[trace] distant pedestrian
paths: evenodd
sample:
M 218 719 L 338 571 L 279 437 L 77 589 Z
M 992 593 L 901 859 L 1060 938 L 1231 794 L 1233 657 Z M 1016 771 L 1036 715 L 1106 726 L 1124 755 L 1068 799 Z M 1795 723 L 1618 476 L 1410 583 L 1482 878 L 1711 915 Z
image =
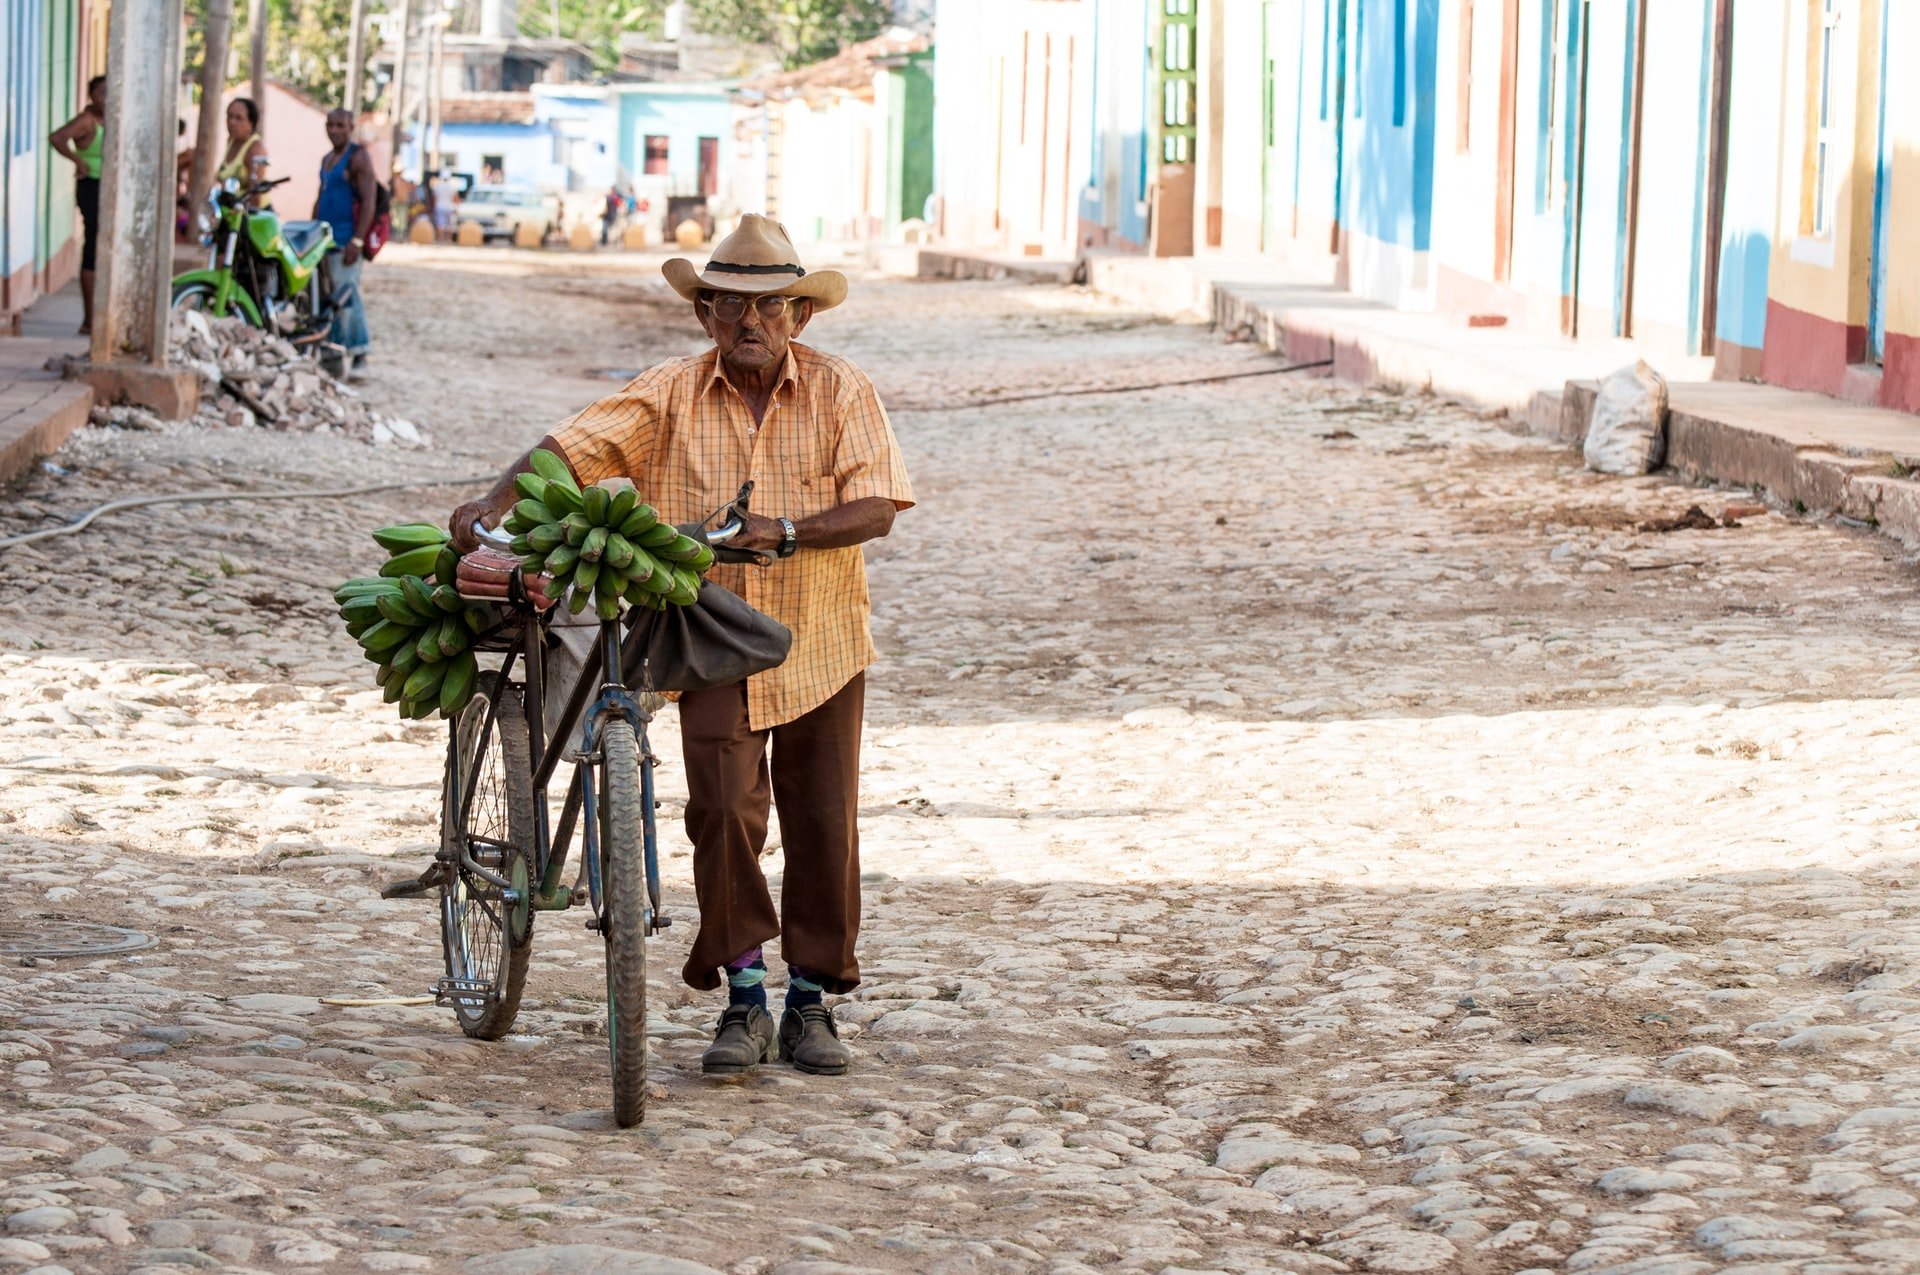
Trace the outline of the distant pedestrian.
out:
M 335 245 L 328 255 L 332 286 L 351 293 L 333 312 L 331 340 L 344 349 L 349 360 L 347 375 L 355 377 L 364 366 L 370 340 L 360 285 L 368 240 L 377 212 L 377 184 L 367 149 L 352 140 L 353 115 L 345 109 L 334 109 L 326 116 L 325 131 L 333 147 L 320 163 L 320 186 L 312 214 L 314 220 L 325 221 L 331 228 Z
M 94 76 L 87 84 L 87 105 L 79 114 L 52 134 L 49 140 L 55 152 L 74 163 L 77 169 L 76 204 L 83 222 L 83 238 L 80 269 L 83 317 L 78 334 L 90 334 L 93 319 L 96 270 L 106 95 L 106 76 Z
M 600 238 L 600 246 L 606 246 L 609 242 L 613 226 L 623 214 L 626 202 L 617 187 L 610 187 L 606 194 L 601 218 L 602 224 Z
M 176 238 L 184 242 L 191 240 L 192 212 L 190 205 L 191 175 L 195 153 L 195 145 L 186 139 L 186 120 L 178 120 L 176 138 Z
M 250 98 L 242 96 L 231 100 L 224 115 L 228 139 L 223 161 L 215 173 L 216 181 L 223 183 L 229 179 L 237 181 L 242 190 L 265 179 L 269 161 L 263 138 L 258 134 L 259 112 L 257 104 Z M 264 192 L 249 199 L 249 208 L 264 209 L 270 206 L 270 197 Z
M 451 242 L 454 238 L 457 217 L 456 196 L 453 183 L 443 170 L 435 175 L 428 184 L 429 203 L 437 242 Z

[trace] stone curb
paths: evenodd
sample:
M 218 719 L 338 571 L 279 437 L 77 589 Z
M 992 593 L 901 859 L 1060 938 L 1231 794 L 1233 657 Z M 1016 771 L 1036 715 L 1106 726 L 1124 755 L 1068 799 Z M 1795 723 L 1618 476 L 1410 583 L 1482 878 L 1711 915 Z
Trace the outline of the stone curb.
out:
M 1694 479 L 1754 488 L 1797 512 L 1842 517 L 1874 527 L 1911 549 L 1920 549 L 1920 483 L 1905 476 L 1910 466 L 1891 450 L 1866 447 L 1840 450 L 1830 445 L 1791 438 L 1729 420 L 1726 415 L 1688 407 L 1683 401 L 1669 408 L 1666 465 Z M 1556 437 L 1576 446 L 1583 440 L 1598 388 L 1597 382 L 1575 381 L 1566 385 Z M 1920 421 L 1914 423 L 1916 447 L 1920 447 Z
M 1445 323 L 1440 317 L 1355 304 L 1351 310 L 1325 305 L 1301 307 L 1275 304 L 1262 285 L 1231 285 L 1206 277 L 1204 265 L 1186 269 L 1173 260 L 1144 271 L 1140 258 L 1091 256 L 1072 263 L 999 257 L 965 250 L 922 248 L 916 257 L 919 277 L 1004 279 L 1038 283 L 1069 283 L 1081 272 L 1092 289 L 1170 318 L 1207 319 L 1223 331 L 1248 331 L 1259 344 L 1294 362 L 1332 361 L 1331 370 L 1318 373 L 1353 383 L 1439 395 L 1474 408 L 1502 412 L 1524 430 L 1577 448 L 1584 438 L 1598 384 L 1588 379 L 1546 383 L 1523 365 L 1504 364 L 1495 350 L 1477 357 L 1420 336 L 1423 324 Z M 1848 443 L 1844 426 L 1824 437 L 1814 429 L 1787 430 L 1742 422 L 1740 407 L 1723 401 L 1742 392 L 1736 383 L 1714 382 L 1713 404 L 1688 405 L 1683 394 L 1669 412 L 1667 465 L 1694 479 L 1756 489 L 1799 512 L 1839 516 L 1875 527 L 1911 548 L 1920 549 L 1920 483 L 1909 477 L 1910 461 L 1920 460 L 1920 419 L 1875 410 L 1874 442 Z M 1912 454 L 1884 445 L 1911 426 Z M 1794 392 L 1755 386 L 1755 400 Z M 1814 414 L 1830 400 L 1803 394 Z M 1864 410 L 1833 400 L 1836 413 Z
M 88 422 L 95 395 L 89 385 L 49 380 L 24 380 L 0 384 L 0 483 L 6 482 L 27 471 L 39 457 L 56 452 L 75 431 Z

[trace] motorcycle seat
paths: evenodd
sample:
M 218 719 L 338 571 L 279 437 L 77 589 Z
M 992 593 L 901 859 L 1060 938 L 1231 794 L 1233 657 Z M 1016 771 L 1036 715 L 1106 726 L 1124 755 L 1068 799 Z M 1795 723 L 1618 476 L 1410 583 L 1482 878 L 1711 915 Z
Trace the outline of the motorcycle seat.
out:
M 305 257 L 318 244 L 322 236 L 331 234 L 329 223 L 317 220 L 284 221 L 281 228 L 283 236 L 292 252 L 297 256 Z

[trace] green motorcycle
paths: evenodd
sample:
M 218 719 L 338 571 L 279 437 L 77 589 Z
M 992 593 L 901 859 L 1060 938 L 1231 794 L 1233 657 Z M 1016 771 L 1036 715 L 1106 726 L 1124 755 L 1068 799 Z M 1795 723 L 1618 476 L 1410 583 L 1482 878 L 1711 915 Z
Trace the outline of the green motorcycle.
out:
M 251 208 L 252 199 L 286 182 L 287 178 L 245 185 L 232 177 L 216 185 L 207 198 L 212 212 L 201 215 L 202 243 L 210 249 L 207 268 L 182 273 L 172 280 L 172 306 L 177 309 L 196 309 L 213 316 L 238 315 L 252 326 L 277 333 L 302 347 L 317 348 L 337 362 L 340 350 L 327 348 L 333 311 L 350 298 L 350 285 L 334 289 L 326 261 L 334 242 L 331 227 L 323 221 L 282 221 L 272 210 Z

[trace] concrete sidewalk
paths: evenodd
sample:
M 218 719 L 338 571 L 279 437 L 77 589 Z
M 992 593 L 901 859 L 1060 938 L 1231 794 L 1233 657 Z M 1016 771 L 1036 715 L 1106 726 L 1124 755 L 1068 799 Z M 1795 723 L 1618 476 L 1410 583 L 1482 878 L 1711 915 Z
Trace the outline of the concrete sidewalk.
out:
M 1584 437 L 1598 379 L 1644 356 L 1669 382 L 1668 464 L 1698 480 L 1753 488 L 1798 511 L 1843 517 L 1877 527 L 1910 548 L 1920 548 L 1920 484 L 1907 476 L 1920 469 L 1920 417 L 1766 385 L 1711 380 L 1712 359 L 1649 353 L 1634 342 L 1615 339 L 1569 342 L 1555 335 L 1501 327 L 1474 327 L 1458 316 L 1397 311 L 1334 287 L 1330 270 L 1305 269 L 1263 259 L 1177 258 L 1095 255 L 1082 262 L 1089 287 L 1126 303 L 1166 315 L 1208 321 L 1228 332 L 1248 330 L 1257 341 L 1293 362 L 1332 360 L 1331 376 L 1357 383 L 1426 392 L 1505 415 L 1535 433 L 1578 446 Z M 1009 278 L 1064 282 L 1074 277 L 1070 263 L 1032 261 L 1018 274 L 1011 259 L 942 248 L 921 250 L 914 274 L 962 278 Z
M 47 364 L 67 356 L 86 357 L 88 338 L 75 334 L 82 314 L 77 285 L 69 285 L 65 290 L 35 302 L 22 316 L 20 337 L 0 337 L 0 483 L 6 483 L 27 470 L 39 457 L 55 452 L 74 431 L 87 423 L 94 400 L 93 390 L 86 382 L 64 380 L 60 371 L 47 369 Z

